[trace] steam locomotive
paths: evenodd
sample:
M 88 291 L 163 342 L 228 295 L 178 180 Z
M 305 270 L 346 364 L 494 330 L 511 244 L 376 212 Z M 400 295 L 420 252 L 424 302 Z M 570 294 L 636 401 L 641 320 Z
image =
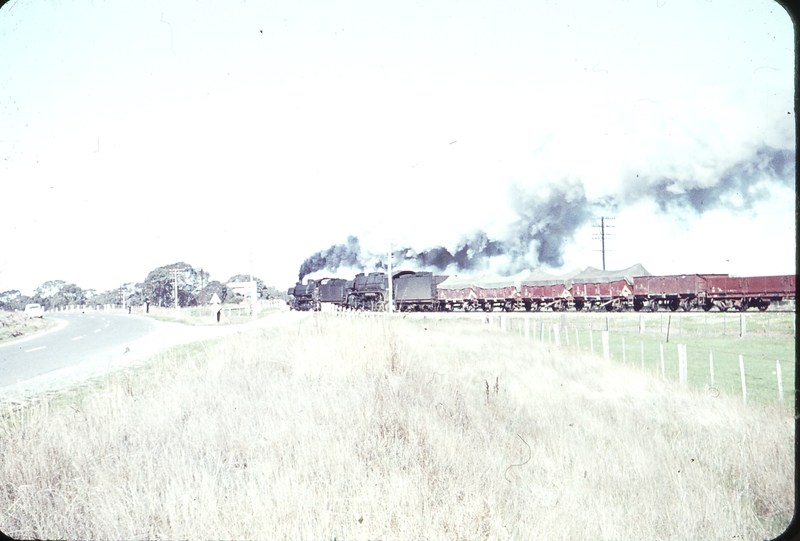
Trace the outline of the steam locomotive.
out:
M 747 310 L 752 307 L 764 312 L 774 301 L 795 300 L 796 275 L 733 277 L 726 274 L 697 274 L 653 276 L 639 264 L 619 271 L 606 271 L 590 267 L 561 275 L 552 275 L 539 271 L 525 272 L 512 276 L 485 275 L 477 278 L 437 275 L 430 272 L 401 271 L 391 275 L 392 301 L 395 311 L 492 311 L 499 309 L 509 312 L 517 310 L 587 311 L 664 310 Z M 389 277 L 383 272 L 359 273 L 353 280 L 330 278 L 300 282 L 288 290 L 291 308 L 297 310 L 321 310 L 324 304 L 339 309 L 382 311 L 388 309 Z

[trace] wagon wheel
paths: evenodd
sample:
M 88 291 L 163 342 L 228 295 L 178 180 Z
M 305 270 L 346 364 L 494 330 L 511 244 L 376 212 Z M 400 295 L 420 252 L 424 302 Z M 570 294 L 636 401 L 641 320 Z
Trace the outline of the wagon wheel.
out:
M 513 301 L 509 301 L 504 304 L 504 311 L 509 312 L 513 312 L 515 307 Z
M 763 312 L 767 310 L 769 306 L 769 303 L 765 303 L 767 304 L 762 304 L 758 306 L 759 311 Z
M 749 308 L 749 302 L 745 299 L 743 299 L 740 304 L 739 309 L 739 311 L 744 312 Z
M 471 312 L 473 309 L 473 307 L 471 303 L 464 303 L 463 306 L 463 311 L 466 312 Z
M 575 309 L 578 313 L 579 312 L 583 310 L 585 305 L 584 302 L 585 301 L 575 301 Z
M 524 305 L 525 311 L 531 311 L 532 306 L 530 302 L 525 302 Z
M 713 307 L 713 302 L 709 301 L 706 301 L 706 302 L 702 304 L 702 309 L 707 312 L 708 311 Z
M 654 301 L 651 301 L 650 305 L 650 309 L 652 312 L 656 312 L 660 309 L 659 308 L 658 302 Z
M 486 302 L 485 302 L 483 306 L 483 311 L 488 312 L 492 312 L 494 308 L 493 303 L 490 301 Z

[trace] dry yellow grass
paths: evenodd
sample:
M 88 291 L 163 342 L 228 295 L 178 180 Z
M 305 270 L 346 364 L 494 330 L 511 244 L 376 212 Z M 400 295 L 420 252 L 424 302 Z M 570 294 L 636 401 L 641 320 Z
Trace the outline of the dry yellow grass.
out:
M 744 405 L 737 398 L 712 397 L 598 358 L 564 354 L 475 323 L 377 317 L 340 317 L 318 313 L 294 327 L 241 334 L 213 343 L 175 350 L 155 358 L 149 367 L 109 377 L 92 392 L 73 393 L 15 412 L 7 411 L 0 421 L 0 531 L 27 538 L 477 539 L 760 539 L 774 537 L 787 526 L 793 511 L 793 423 L 786 410 Z
M 21 312 L 14 312 L 0 311 L 0 344 L 4 344 L 17 339 L 26 338 L 49 329 L 54 328 L 57 324 L 53 319 L 35 318 L 30 318 L 25 314 Z

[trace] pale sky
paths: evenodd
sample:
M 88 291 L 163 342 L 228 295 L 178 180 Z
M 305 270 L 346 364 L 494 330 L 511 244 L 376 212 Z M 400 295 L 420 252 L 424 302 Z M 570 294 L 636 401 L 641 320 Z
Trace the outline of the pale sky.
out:
M 773 1 L 632 0 L 468 2 L 265 2 L 61 1 L 11 0 L 0 9 L 0 287 L 29 293 L 44 281 L 60 279 L 100 291 L 143 280 L 152 268 L 182 260 L 210 272 L 214 280 L 249 271 L 281 289 L 294 284 L 301 263 L 312 254 L 357 235 L 364 250 L 381 254 L 389 241 L 420 251 L 442 246 L 452 250 L 479 232 L 504 243 L 557 227 L 535 205 L 567 199 L 567 211 L 558 219 L 581 220 L 557 247 L 563 265 L 558 269 L 538 261 L 536 240 L 524 260 L 549 272 L 602 265 L 596 234 L 600 216 L 614 217 L 605 263 L 610 270 L 641 263 L 653 274 L 718 273 L 749 275 L 795 273 L 794 45 L 791 18 Z M 501 261 L 491 269 L 511 268 Z

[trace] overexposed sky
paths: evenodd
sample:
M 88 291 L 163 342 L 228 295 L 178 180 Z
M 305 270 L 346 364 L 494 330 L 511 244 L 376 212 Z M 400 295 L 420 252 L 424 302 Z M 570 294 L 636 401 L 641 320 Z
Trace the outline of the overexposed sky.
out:
M 794 47 L 792 22 L 782 7 L 771 1 L 634 0 L 466 2 L 159 2 L 11 0 L 0 11 L 0 289 L 29 292 L 46 280 L 61 279 L 101 291 L 144 278 L 154 267 L 180 261 L 203 267 L 219 280 L 250 271 L 278 288 L 294 285 L 301 262 L 313 254 L 356 235 L 364 252 L 382 253 L 387 241 L 422 252 L 440 245 L 452 251 L 479 234 L 518 250 L 480 270 L 507 271 L 538 267 L 553 271 L 602 265 L 595 228 L 601 216 L 614 217 L 606 267 L 619 269 L 640 262 L 654 274 L 715 272 L 745 275 L 795 273 Z

